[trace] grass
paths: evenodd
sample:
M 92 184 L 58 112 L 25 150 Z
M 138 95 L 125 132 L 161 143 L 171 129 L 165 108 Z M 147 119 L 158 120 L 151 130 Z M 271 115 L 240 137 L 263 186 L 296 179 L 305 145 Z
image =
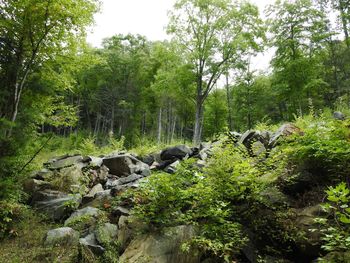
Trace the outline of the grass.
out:
M 12 235 L 0 241 L 0 261 L 4 263 L 57 263 L 55 262 L 65 263 L 76 262 L 78 254 L 78 247 L 55 247 L 51 248 L 42 246 L 48 230 L 56 228 L 60 226 L 48 220 L 42 215 L 30 209 L 26 209 L 21 217 L 15 225 L 15 229 L 12 230 Z

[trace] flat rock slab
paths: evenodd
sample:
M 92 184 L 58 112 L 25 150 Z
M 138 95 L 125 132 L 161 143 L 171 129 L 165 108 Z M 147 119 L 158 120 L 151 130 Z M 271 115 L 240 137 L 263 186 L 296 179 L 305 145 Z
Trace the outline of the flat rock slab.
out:
M 64 168 L 73 166 L 80 163 L 81 165 L 83 162 L 83 157 L 80 155 L 73 156 L 65 155 L 51 160 L 48 162 L 44 164 L 47 168 L 52 170 Z
M 78 244 L 79 240 L 79 233 L 71 228 L 67 227 L 61 227 L 63 228 L 52 229 L 54 230 L 49 230 L 46 236 L 44 243 L 45 246 L 67 245 L 73 245 Z

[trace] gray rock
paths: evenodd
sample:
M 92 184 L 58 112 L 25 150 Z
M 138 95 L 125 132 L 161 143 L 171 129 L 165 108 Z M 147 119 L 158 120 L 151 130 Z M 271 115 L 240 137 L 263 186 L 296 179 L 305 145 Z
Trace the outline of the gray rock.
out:
M 98 184 L 96 185 L 90 190 L 88 194 L 83 197 L 83 204 L 84 204 L 93 200 L 94 199 L 96 194 L 100 192 L 103 192 L 104 190 L 101 184 Z
M 178 160 L 168 166 L 166 167 L 164 171 L 171 174 L 174 174 L 177 170 L 178 165 L 180 165 L 180 161 Z
M 185 145 L 179 145 L 177 146 L 168 148 L 162 151 L 160 156 L 161 158 L 161 160 L 170 160 L 183 159 L 187 156 L 191 156 L 192 154 L 192 150 L 188 147 Z
M 112 209 L 112 210 L 111 214 L 116 217 L 125 216 L 129 216 L 130 214 L 130 210 L 124 207 L 119 206 L 117 207 Z
M 321 249 L 322 239 L 321 241 L 322 234 L 318 224 L 315 222 L 315 218 L 327 217 L 327 214 L 323 210 L 320 205 L 316 205 L 300 209 L 295 209 L 296 217 L 296 221 L 295 225 L 299 232 L 304 233 L 304 235 L 299 237 L 296 241 L 296 245 L 299 250 L 300 256 L 303 258 L 315 258 L 320 255 Z M 312 232 L 311 229 L 315 229 Z
M 92 233 L 83 238 L 80 238 L 79 241 L 80 245 L 88 249 L 94 254 L 99 256 L 103 254 L 105 251 L 105 250 L 102 246 L 98 245 L 96 238 L 94 233 Z
M 43 180 L 46 181 L 52 179 L 53 175 L 53 172 L 45 168 L 38 171 L 34 172 L 31 177 L 32 178 L 39 180 Z
M 277 143 L 280 138 L 284 136 L 289 136 L 296 133 L 301 133 L 301 130 L 293 124 L 292 123 L 289 123 L 282 125 L 276 132 L 272 134 L 270 139 L 269 142 L 269 147 L 270 149 L 276 146 Z
M 333 115 L 334 119 L 341 120 L 342 120 L 342 121 L 346 119 L 345 115 L 341 112 L 337 111 L 333 113 Z
M 195 164 L 198 168 L 202 169 L 202 168 L 206 167 L 207 164 L 206 161 L 202 160 L 197 160 Z
M 131 155 L 130 154 L 126 154 L 124 155 L 120 155 L 103 159 L 103 164 L 107 167 L 108 167 L 111 174 L 121 177 L 125 177 L 130 175 L 134 173 L 139 174 L 146 176 L 150 175 L 150 170 L 148 165 L 142 162 Z
M 143 179 L 143 175 L 139 174 L 132 174 L 126 177 L 123 177 L 118 179 L 114 178 L 113 179 L 111 178 L 108 179 L 106 185 L 106 189 L 111 189 L 116 188 L 119 186 L 128 185 L 133 182 L 140 180 L 142 177 Z
M 101 167 L 103 163 L 103 158 L 91 156 L 88 156 L 87 159 L 90 166 L 95 167 Z
M 64 225 L 67 226 L 74 222 L 78 219 L 83 217 L 85 218 L 89 217 L 97 219 L 102 213 L 102 211 L 96 208 L 92 207 L 85 207 L 85 208 L 75 211 L 69 218 L 65 220 Z
M 44 243 L 45 246 L 67 245 L 74 245 L 78 244 L 79 240 L 79 233 L 71 228 L 67 227 L 61 227 L 63 228 L 52 229 L 54 230 L 49 230 L 46 236 Z
M 176 263 L 180 262 L 185 263 L 200 263 L 200 255 L 197 250 L 192 249 L 189 253 L 185 253 L 181 250 L 181 246 L 184 242 L 189 241 L 194 237 L 195 231 L 193 227 L 189 226 L 178 226 L 176 227 L 166 228 L 163 233 L 152 233 L 145 235 L 141 235 L 135 238 L 130 244 L 120 258 L 120 262 L 136 263 L 143 262 L 146 258 L 148 262 L 167 263 Z
M 71 215 L 64 223 L 65 226 L 71 227 L 76 230 L 80 232 L 82 236 L 84 236 L 88 234 L 93 232 L 96 228 L 97 224 L 104 218 L 104 212 L 96 208 L 92 207 L 85 207 L 85 208 L 78 210 Z
M 80 155 L 73 156 L 67 155 L 63 155 L 65 156 L 58 157 L 49 161 L 48 162 L 44 164 L 47 168 L 52 170 L 64 168 L 69 167 L 76 165 L 80 165 L 80 167 L 83 167 L 83 157 Z
M 97 228 L 95 232 L 95 235 L 97 240 L 99 244 L 103 245 L 107 245 L 111 243 L 117 239 L 118 233 L 118 226 L 110 223 L 105 223 Z
M 64 193 L 58 191 L 50 190 L 40 191 L 35 193 L 32 198 L 31 205 L 40 211 L 47 214 L 51 218 L 55 220 L 59 220 L 63 219 L 69 215 L 74 209 L 74 207 L 78 207 L 81 202 L 81 197 L 79 194 L 75 195 L 68 195 Z
M 41 191 L 52 188 L 51 184 L 47 182 L 40 180 L 33 179 L 29 179 L 24 182 L 23 189 L 25 192 L 26 193 L 31 195 L 35 193 L 36 192 Z
M 138 180 L 142 178 L 144 176 L 137 174 L 133 174 L 127 177 L 124 177 L 117 180 L 118 184 L 116 185 L 124 185 Z
M 145 223 L 140 221 L 134 217 L 132 216 L 125 216 L 121 215 L 118 221 L 118 241 L 120 245 L 120 251 L 124 251 L 131 241 L 133 239 L 137 236 L 137 233 L 141 232 L 146 231 L 148 227 Z
M 104 207 L 106 203 L 107 204 L 110 204 L 112 199 L 111 190 L 109 189 L 110 190 L 105 190 L 101 192 L 96 193 L 96 194 L 93 200 L 89 201 L 89 202 L 84 204 L 83 207 L 89 207 L 87 206 L 98 208 Z

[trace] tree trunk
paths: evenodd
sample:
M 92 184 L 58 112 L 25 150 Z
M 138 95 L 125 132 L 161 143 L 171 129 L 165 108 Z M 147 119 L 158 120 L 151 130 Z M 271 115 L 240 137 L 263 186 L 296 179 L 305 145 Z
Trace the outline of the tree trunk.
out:
M 171 134 L 170 142 L 171 144 L 174 138 L 175 131 L 176 125 L 176 118 L 177 120 L 176 116 L 177 118 L 176 114 L 173 119 L 173 122 Z
M 110 130 L 110 134 L 114 134 L 114 124 L 115 112 L 115 108 L 114 103 L 113 103 L 111 115 L 111 121 Z
M 203 101 L 201 96 L 197 96 L 196 103 L 196 107 L 195 124 L 193 138 L 193 144 L 195 145 L 199 145 L 201 141 L 201 136 L 203 119 L 203 115 L 204 111 L 203 106 Z
M 232 110 L 231 105 L 232 107 L 231 99 L 231 95 L 229 87 L 229 77 L 227 72 L 226 77 L 226 86 L 227 100 L 228 114 L 228 118 L 229 130 L 232 131 L 233 129 Z
M 162 143 L 161 142 L 162 128 L 162 110 L 163 109 L 159 108 L 158 117 L 158 125 L 157 140 L 158 144 Z
M 350 46 L 349 35 L 347 21 L 347 16 L 345 12 L 345 10 L 344 3 L 340 0 L 339 3 L 339 8 L 342 24 L 343 30 L 345 37 L 345 42 L 348 49 Z

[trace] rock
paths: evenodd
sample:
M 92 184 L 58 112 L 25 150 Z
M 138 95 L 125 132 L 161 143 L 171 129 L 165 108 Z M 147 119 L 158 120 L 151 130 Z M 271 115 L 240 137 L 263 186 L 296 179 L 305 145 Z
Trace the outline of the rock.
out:
M 117 207 L 112 209 L 112 210 L 111 214 L 115 217 L 125 216 L 129 216 L 130 214 L 130 210 L 124 207 L 119 206 Z
M 46 236 L 44 243 L 45 246 L 67 245 L 74 245 L 78 244 L 79 240 L 79 233 L 71 228 L 67 227 L 61 227 L 63 228 L 52 229 L 54 230 L 49 230 Z
M 231 131 L 232 132 L 228 132 L 228 134 L 227 134 L 230 139 L 233 143 L 237 143 L 240 139 L 242 135 L 243 134 L 241 134 L 237 132 Z
M 23 187 L 24 192 L 31 195 L 35 193 L 36 192 L 41 191 L 52 188 L 51 184 L 47 182 L 41 180 L 33 179 L 29 179 L 25 181 Z
M 125 177 L 130 175 L 134 173 L 136 174 L 140 174 L 144 176 L 146 176 L 150 175 L 150 170 L 148 165 L 144 163 L 132 156 L 128 154 L 124 154 L 126 155 L 120 155 L 103 159 L 103 164 L 107 167 L 108 167 L 111 174 L 121 177 Z
M 69 191 L 72 193 L 80 193 L 84 194 L 88 191 L 88 187 L 84 187 L 88 178 L 84 176 L 83 172 L 82 172 L 81 168 L 80 168 L 76 166 L 72 166 L 74 167 L 62 168 L 59 172 L 55 173 L 55 177 L 53 181 L 52 179 L 52 184 L 53 184 L 59 189 L 57 190 L 65 191 Z M 79 187 L 77 188 L 71 187 L 75 185 Z
M 106 184 L 106 188 L 108 189 L 115 188 L 117 186 L 124 185 L 129 183 L 134 182 L 142 178 L 143 178 L 143 176 L 139 174 L 131 174 L 129 176 L 113 180 L 111 179 L 108 180 Z
M 102 166 L 103 162 L 103 158 L 91 156 L 87 156 L 85 160 L 89 163 L 90 166 L 94 167 L 98 167 L 98 168 Z
M 259 141 L 256 141 L 251 143 L 250 148 L 251 156 L 257 157 L 260 158 L 265 158 L 266 156 L 267 149 L 263 143 Z
M 321 242 L 322 244 L 321 238 L 322 234 L 319 228 L 319 225 L 315 222 L 315 218 L 318 218 L 327 216 L 319 204 L 315 206 L 308 207 L 301 209 L 295 209 L 296 217 L 296 226 L 299 232 L 304 233 L 296 242 L 296 244 L 299 253 L 298 257 L 306 260 L 310 261 L 316 258 L 320 255 L 321 249 Z M 312 232 L 311 229 L 315 229 Z
M 118 195 L 126 190 L 132 188 L 130 189 L 134 189 L 139 188 L 139 182 L 137 181 L 135 181 L 127 184 L 114 186 L 114 187 L 110 189 L 111 191 L 111 196 L 113 196 L 113 197 Z
M 104 214 L 101 210 L 98 209 L 93 207 L 85 207 L 85 208 L 75 211 L 69 218 L 65 220 L 64 225 L 70 227 L 71 227 L 78 231 L 83 235 L 88 233 L 95 229 L 97 221 L 102 218 Z
M 105 223 L 104 225 L 98 226 L 95 232 L 96 239 L 100 245 L 106 245 L 110 244 L 117 239 L 118 232 L 118 228 L 117 225 L 112 224 L 108 223 Z
M 198 157 L 199 151 L 200 153 L 200 148 L 198 147 L 191 147 L 191 149 L 192 153 L 190 157 Z
M 195 166 L 196 166 L 200 169 L 204 168 L 205 167 L 207 163 L 205 161 L 201 160 L 197 160 L 195 164 Z
M 86 204 L 88 202 L 92 201 L 97 193 L 99 192 L 103 192 L 104 190 L 101 184 L 98 184 L 96 185 L 90 190 L 88 194 L 83 197 L 83 202 L 81 203 Z
M 156 160 L 153 154 L 151 154 L 146 156 L 145 156 L 141 158 L 142 162 L 146 163 L 147 165 L 151 166 Z
M 68 195 L 64 193 L 58 191 L 50 190 L 40 191 L 35 193 L 32 198 L 31 205 L 36 208 L 40 211 L 45 213 L 51 218 L 55 220 L 59 220 L 63 219 L 69 215 L 75 207 L 79 206 L 81 202 L 81 197 L 79 194 L 75 195 Z
M 85 166 L 83 163 L 83 157 L 80 155 L 71 156 L 69 155 L 63 155 L 65 156 L 58 157 L 49 161 L 48 162 L 44 164 L 47 169 L 53 170 L 60 169 L 77 165 L 81 168 Z
M 136 237 L 138 232 L 142 232 L 146 231 L 148 227 L 145 223 L 140 221 L 136 218 L 132 216 L 125 216 L 121 215 L 118 221 L 118 241 L 120 245 L 120 252 L 124 251 L 131 241 L 132 239 Z
M 288 123 L 283 125 L 276 131 L 276 132 L 272 134 L 270 139 L 269 142 L 269 148 L 271 149 L 276 146 L 279 139 L 284 136 L 289 136 L 293 134 L 302 134 L 301 130 L 293 124 L 292 123 Z
M 94 199 L 93 199 L 87 203 L 84 204 L 83 207 L 89 207 L 87 206 L 98 208 L 100 208 L 108 206 L 111 202 L 112 199 L 111 190 L 109 189 L 110 190 L 106 190 L 99 192 L 96 193 Z
M 250 156 L 255 156 L 255 154 L 252 148 L 253 147 L 253 143 L 259 141 L 261 137 L 260 138 L 260 133 L 259 131 L 249 130 L 242 135 L 239 141 L 239 143 L 244 145 L 246 148 Z
M 333 115 L 334 119 L 341 120 L 342 121 L 346 119 L 344 114 L 341 112 L 337 111 L 333 113 Z
M 168 166 L 166 167 L 164 171 L 168 173 L 173 174 L 177 171 L 177 167 L 180 165 L 180 161 L 178 160 Z
M 48 181 L 48 180 L 52 179 L 54 173 L 51 171 L 45 168 L 39 171 L 35 172 L 34 173 L 31 177 L 38 180 Z
M 161 155 L 161 160 L 170 160 L 183 159 L 187 156 L 191 156 L 192 154 L 192 150 L 188 147 L 185 145 L 179 145 L 177 146 L 168 148 L 162 151 L 160 157 Z
M 178 226 L 164 229 L 164 233 L 152 233 L 145 235 L 141 235 L 135 238 L 130 244 L 120 258 L 120 262 L 137 263 L 142 262 L 147 258 L 147 262 L 162 263 L 200 263 L 200 256 L 198 252 L 193 250 L 188 253 L 184 253 L 181 249 L 183 242 L 189 241 L 195 234 L 194 228 L 190 226 Z
M 83 238 L 80 238 L 79 241 L 80 245 L 88 249 L 94 254 L 99 256 L 103 254 L 105 251 L 105 250 L 102 246 L 98 245 L 96 238 L 94 233 L 92 233 Z

